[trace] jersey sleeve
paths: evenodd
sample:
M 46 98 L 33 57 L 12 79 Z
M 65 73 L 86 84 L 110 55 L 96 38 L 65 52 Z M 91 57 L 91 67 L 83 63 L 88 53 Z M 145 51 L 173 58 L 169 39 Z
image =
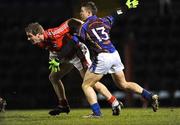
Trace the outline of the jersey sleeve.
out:
M 75 35 L 73 34 L 78 34 L 82 25 L 84 22 L 80 20 L 75 18 L 72 18 L 68 20 L 68 24 L 70 32 L 70 34 Z
M 115 10 L 114 10 L 111 15 L 104 17 L 104 19 L 108 20 L 109 24 L 112 26 L 113 25 L 115 21 L 119 20 L 127 11 L 127 9 L 125 8 L 119 8 Z
M 81 28 L 78 36 L 80 36 L 82 39 L 83 40 L 85 41 L 86 39 L 86 32 L 84 26 L 84 24 Z
M 67 23 L 69 21 L 67 21 L 65 22 L 58 27 L 52 28 L 49 29 L 44 32 L 44 35 L 45 41 L 50 42 L 50 43 L 55 50 L 60 50 L 62 48 L 63 44 L 63 39 L 66 38 L 67 35 L 69 31 L 69 27 Z
M 65 22 L 58 27 L 52 28 L 51 28 L 45 31 L 44 35 L 45 37 L 45 39 L 55 40 L 61 37 L 66 33 L 69 32 L 69 27 L 67 23 L 69 21 L 67 21 Z

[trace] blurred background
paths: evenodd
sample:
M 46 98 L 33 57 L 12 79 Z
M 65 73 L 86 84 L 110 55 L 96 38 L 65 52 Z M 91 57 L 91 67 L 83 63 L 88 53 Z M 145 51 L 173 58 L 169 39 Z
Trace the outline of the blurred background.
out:
M 68 18 L 75 17 L 79 18 L 80 3 L 85 1 L 83 0 L 24 0 L 0 0 L 0 32 L 1 36 L 0 45 L 0 96 L 6 99 L 8 104 L 6 108 L 10 109 L 53 108 L 57 103 L 57 99 L 51 84 L 48 78 L 50 72 L 48 69 L 48 52 L 33 46 L 27 40 L 24 30 L 26 25 L 32 22 L 39 22 L 45 29 L 58 26 Z M 125 65 L 125 72 L 127 80 L 136 82 L 145 88 L 160 95 L 160 105 L 167 107 L 176 107 L 180 106 L 180 55 L 179 57 L 180 49 L 180 0 L 140 0 L 140 4 L 138 8 L 129 13 L 121 20 L 116 23 L 113 28 L 111 34 L 112 39 L 121 56 L 122 60 Z M 73 71 L 63 78 L 67 96 L 71 107 L 78 108 L 89 107 L 81 88 L 82 81 L 77 70 L 75 68 Z M 123 101 L 126 107 L 145 107 L 148 105 L 145 101 L 135 94 L 129 93 L 125 93 L 117 88 L 108 74 L 102 80 L 112 93 L 119 99 Z M 102 16 L 110 15 L 112 11 L 119 7 L 120 4 L 124 4 L 126 0 L 94 0 L 99 9 L 98 15 L 104 17 Z M 99 101 L 102 107 L 107 107 L 108 105 L 103 96 L 98 94 Z

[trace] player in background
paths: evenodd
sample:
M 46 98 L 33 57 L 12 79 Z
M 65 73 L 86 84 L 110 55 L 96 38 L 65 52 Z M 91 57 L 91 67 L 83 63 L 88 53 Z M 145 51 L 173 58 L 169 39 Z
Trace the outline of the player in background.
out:
M 6 100 L 1 97 L 0 98 L 0 112 L 5 112 L 6 104 L 7 106 Z
M 73 38 L 78 44 L 78 39 L 82 39 L 83 39 L 84 43 L 88 43 L 88 47 L 94 54 L 94 60 L 92 60 L 92 64 L 91 65 L 88 69 L 84 77 L 82 88 L 90 105 L 93 112 L 94 113 L 83 117 L 89 118 L 90 117 L 95 118 L 99 118 L 101 115 L 100 107 L 97 101 L 96 93 L 95 92 L 93 87 L 105 74 L 110 73 L 113 79 L 117 86 L 121 89 L 139 94 L 143 97 L 150 102 L 151 102 L 153 110 L 155 113 L 158 109 L 158 95 L 154 94 L 153 94 L 139 86 L 137 83 L 131 82 L 127 82 L 124 75 L 123 68 L 124 70 L 124 66 L 122 63 L 118 52 L 112 43 L 112 42 L 110 38 L 110 31 L 113 24 L 115 20 L 122 16 L 126 11 L 127 10 L 132 8 L 136 8 L 138 4 L 138 0 L 132 0 L 134 1 L 127 0 L 126 4 L 127 6 L 123 8 L 121 8 L 116 11 L 110 16 L 104 17 L 105 18 L 100 18 L 96 16 L 97 10 L 97 8 L 94 2 L 88 2 L 81 5 L 81 8 L 80 15 L 83 21 L 85 21 L 85 22 L 82 27 L 80 32 L 80 38 L 79 37 L 79 36 L 74 36 Z
M 69 113 L 70 111 L 70 107 L 66 96 L 64 87 L 62 82 L 61 79 L 72 70 L 73 66 L 78 69 L 82 78 L 83 78 L 86 71 L 88 67 L 91 63 L 89 52 L 89 51 L 86 46 L 82 43 L 78 44 L 79 45 L 73 43 L 72 40 L 72 35 L 79 32 L 79 30 L 83 22 L 77 19 L 73 18 L 66 21 L 59 26 L 55 28 L 51 28 L 46 30 L 38 23 L 32 23 L 28 25 L 25 29 L 26 34 L 28 38 L 32 43 L 32 44 L 41 47 L 39 48 L 47 49 L 50 53 L 49 57 L 50 61 L 49 61 L 51 72 L 49 76 L 49 80 L 50 80 L 52 84 L 56 94 L 58 98 L 59 103 L 57 107 L 49 112 L 50 115 L 58 115 L 61 113 Z M 120 104 L 122 103 L 118 101 L 115 96 L 113 96 L 103 84 L 99 82 L 97 82 L 93 87 L 93 88 L 106 97 L 107 101 L 111 104 L 113 113 L 113 115 L 119 115 L 121 109 Z

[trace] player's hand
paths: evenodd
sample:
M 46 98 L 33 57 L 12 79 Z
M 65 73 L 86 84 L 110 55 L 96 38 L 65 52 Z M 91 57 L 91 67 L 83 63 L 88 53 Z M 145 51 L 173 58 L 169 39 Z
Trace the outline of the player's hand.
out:
M 129 9 L 133 8 L 137 8 L 138 4 L 139 4 L 139 0 L 127 0 L 126 4 L 128 8 Z
M 51 71 L 52 72 L 56 72 L 60 71 L 60 66 L 59 68 L 60 63 L 58 59 L 53 59 L 49 61 L 49 66 L 50 64 L 49 68 Z

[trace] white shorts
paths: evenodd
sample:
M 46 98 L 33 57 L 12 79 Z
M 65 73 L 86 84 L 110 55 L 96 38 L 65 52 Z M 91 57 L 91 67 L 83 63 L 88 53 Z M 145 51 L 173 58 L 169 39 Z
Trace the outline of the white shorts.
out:
M 80 72 L 83 68 L 83 66 L 80 59 L 79 59 L 77 55 L 73 58 L 73 59 L 68 62 L 72 64 L 73 64 L 75 68 L 79 70 Z M 82 51 L 84 53 L 86 60 L 88 63 L 88 68 L 90 66 L 92 62 L 91 62 L 90 58 L 90 54 L 88 49 L 84 43 L 81 43 L 81 47 L 83 48 Z
M 59 55 L 62 53 L 52 52 L 54 51 L 49 51 L 49 58 L 50 60 L 54 58 L 57 58 L 60 60 L 61 63 L 70 63 L 74 65 L 74 67 L 78 69 L 79 71 L 83 69 L 83 66 L 80 59 L 79 58 L 75 53 L 75 55 L 71 60 L 67 60 L 63 58 L 61 58 L 59 59 L 58 56 L 59 58 L 58 53 Z M 87 66 L 88 68 L 90 66 L 92 62 L 91 62 L 90 58 L 90 54 L 88 49 L 85 44 L 80 42 L 80 44 L 79 42 L 81 50 L 85 56 L 87 63 L 88 63 Z
M 121 71 L 124 69 L 124 65 L 122 64 L 120 56 L 118 52 L 118 51 L 113 52 L 115 53 L 102 53 L 98 54 L 97 58 L 94 60 L 93 61 L 89 69 L 89 71 L 94 72 L 92 73 L 102 74 L 113 73 Z

